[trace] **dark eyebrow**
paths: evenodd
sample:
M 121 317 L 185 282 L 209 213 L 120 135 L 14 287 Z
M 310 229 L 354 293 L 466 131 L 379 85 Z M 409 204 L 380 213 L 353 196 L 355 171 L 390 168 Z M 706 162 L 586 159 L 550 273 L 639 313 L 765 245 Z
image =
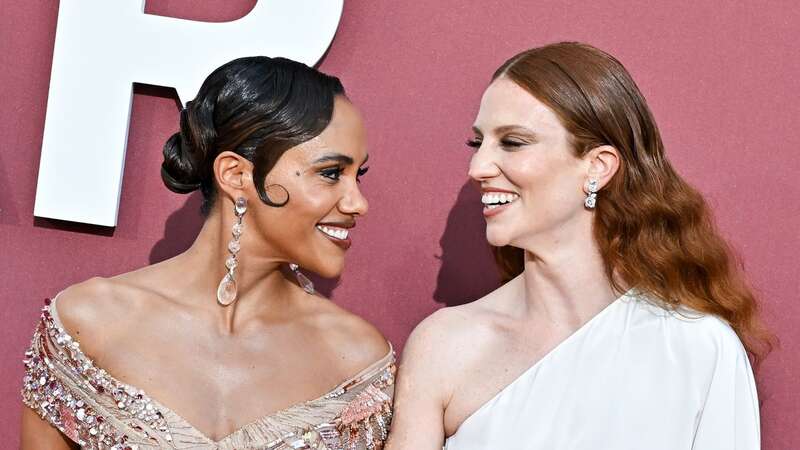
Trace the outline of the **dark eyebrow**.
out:
M 476 126 L 472 126 L 472 131 L 477 135 L 478 135 L 482 136 L 483 134 L 480 129 Z
M 329 162 L 338 162 L 343 163 L 346 165 L 352 165 L 354 162 L 353 158 L 349 157 L 349 156 L 337 153 L 330 153 L 332 154 L 327 154 L 315 160 L 313 164 L 317 164 Z

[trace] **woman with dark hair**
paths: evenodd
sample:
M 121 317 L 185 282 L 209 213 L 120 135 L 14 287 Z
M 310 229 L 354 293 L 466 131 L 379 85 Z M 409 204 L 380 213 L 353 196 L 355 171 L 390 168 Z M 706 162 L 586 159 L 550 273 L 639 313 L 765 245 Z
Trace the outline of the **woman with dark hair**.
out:
M 676 173 L 666 158 L 659 131 L 643 97 L 625 68 L 613 57 L 589 45 L 561 43 L 521 52 L 500 66 L 484 94 L 468 145 L 474 149 L 469 174 L 482 192 L 487 239 L 495 248 L 507 281 L 499 289 L 470 304 L 440 310 L 422 322 L 408 340 L 398 378 L 396 413 L 387 449 L 446 450 L 510 449 L 759 449 L 759 408 L 749 356 L 756 361 L 768 352 L 771 340 L 758 321 L 757 305 L 724 241 L 718 236 L 703 198 Z
M 108 279 L 94 278 L 68 288 L 47 304 L 25 360 L 24 403 L 21 446 L 26 449 L 58 448 L 125 449 L 167 448 L 182 449 L 370 449 L 382 446 L 390 418 L 394 359 L 391 347 L 373 326 L 319 296 L 299 266 L 329 278 L 340 274 L 356 220 L 367 212 L 367 203 L 358 186 L 359 177 L 366 172 L 365 134 L 359 113 L 345 96 L 340 80 L 284 58 L 247 57 L 222 65 L 206 79 L 196 98 L 181 111 L 180 130 L 166 142 L 161 175 L 168 188 L 181 194 L 199 189 L 204 197 L 205 222 L 191 249 L 171 259 Z

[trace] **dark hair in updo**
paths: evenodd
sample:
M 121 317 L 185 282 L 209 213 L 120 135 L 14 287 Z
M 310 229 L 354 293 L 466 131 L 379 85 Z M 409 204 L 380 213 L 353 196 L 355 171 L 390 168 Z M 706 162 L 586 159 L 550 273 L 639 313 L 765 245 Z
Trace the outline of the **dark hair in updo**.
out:
M 216 196 L 212 166 L 218 154 L 227 150 L 240 155 L 254 164 L 254 183 L 261 200 L 269 206 L 284 206 L 288 201 L 288 195 L 281 204 L 271 201 L 264 185 L 266 175 L 286 150 L 318 136 L 328 125 L 332 117 L 335 95 L 344 95 L 344 89 L 338 78 L 327 75 L 304 64 L 287 59 L 258 56 L 236 59 L 218 68 L 207 77 L 194 100 L 190 101 L 180 114 L 180 131 L 172 135 L 164 145 L 161 175 L 166 186 L 175 193 L 186 193 L 200 189 L 205 199 L 200 211 L 207 216 Z

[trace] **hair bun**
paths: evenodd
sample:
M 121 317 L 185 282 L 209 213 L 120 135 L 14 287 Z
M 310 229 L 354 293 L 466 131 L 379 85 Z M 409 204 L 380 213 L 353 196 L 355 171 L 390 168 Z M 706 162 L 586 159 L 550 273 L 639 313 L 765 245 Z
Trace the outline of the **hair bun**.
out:
M 200 173 L 200 168 L 196 161 L 193 161 L 192 152 L 187 152 L 183 144 L 183 140 L 180 133 L 175 133 L 166 142 L 163 149 L 163 154 L 164 160 L 161 167 L 161 177 L 167 188 L 174 192 L 183 194 L 193 192 L 201 187 Z

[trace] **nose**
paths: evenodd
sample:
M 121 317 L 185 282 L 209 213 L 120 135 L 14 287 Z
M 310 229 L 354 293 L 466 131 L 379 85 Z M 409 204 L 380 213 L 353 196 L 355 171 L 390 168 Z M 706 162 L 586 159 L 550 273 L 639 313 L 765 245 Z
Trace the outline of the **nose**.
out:
M 346 193 L 339 202 L 339 209 L 342 213 L 350 215 L 357 215 L 362 216 L 366 214 L 368 210 L 368 202 L 362 193 L 357 183 L 353 183 Z
M 501 173 L 492 155 L 492 152 L 483 144 L 472 156 L 469 167 L 468 176 L 474 180 L 480 182 L 497 176 Z

